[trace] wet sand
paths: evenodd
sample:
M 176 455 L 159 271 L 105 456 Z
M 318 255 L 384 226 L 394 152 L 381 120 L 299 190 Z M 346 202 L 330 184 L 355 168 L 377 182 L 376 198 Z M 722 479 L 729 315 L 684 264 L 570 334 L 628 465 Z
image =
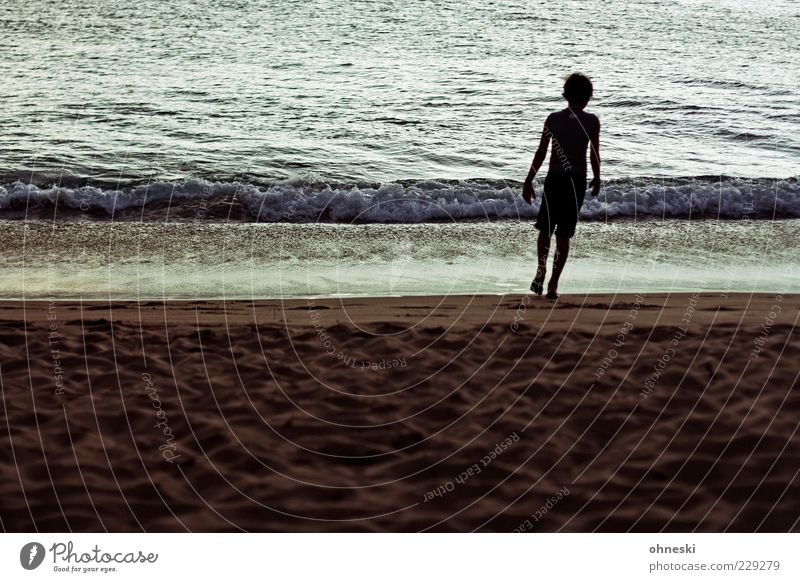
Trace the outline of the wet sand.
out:
M 0 523 L 5 531 L 721 531 L 800 531 L 800 419 L 798 318 L 800 295 L 699 294 L 569 295 L 554 303 L 534 296 L 446 296 L 275 301 L 65 302 L 0 302 L 0 370 L 2 405 L 0 442 Z

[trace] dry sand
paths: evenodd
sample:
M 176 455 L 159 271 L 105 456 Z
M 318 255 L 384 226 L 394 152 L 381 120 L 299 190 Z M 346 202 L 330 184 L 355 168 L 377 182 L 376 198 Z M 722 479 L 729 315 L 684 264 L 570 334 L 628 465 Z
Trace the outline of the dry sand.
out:
M 565 296 L 556 303 L 532 296 L 468 296 L 268 301 L 0 303 L 0 369 L 2 406 L 0 433 L 0 521 L 6 531 L 418 531 L 797 531 L 800 517 L 800 395 L 797 390 L 800 351 L 797 328 L 800 295 L 652 294 Z

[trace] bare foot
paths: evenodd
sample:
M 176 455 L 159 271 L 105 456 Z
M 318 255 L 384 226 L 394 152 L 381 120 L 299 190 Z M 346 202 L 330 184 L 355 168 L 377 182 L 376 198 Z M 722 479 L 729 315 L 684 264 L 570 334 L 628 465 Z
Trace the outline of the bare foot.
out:
M 546 274 L 546 268 L 539 267 L 530 288 L 535 294 L 540 295 L 543 293 L 543 287 L 544 281 Z
M 557 285 L 553 285 L 552 281 L 548 286 L 548 291 L 546 295 L 546 298 L 553 300 L 555 300 L 559 298 L 559 296 L 557 292 Z

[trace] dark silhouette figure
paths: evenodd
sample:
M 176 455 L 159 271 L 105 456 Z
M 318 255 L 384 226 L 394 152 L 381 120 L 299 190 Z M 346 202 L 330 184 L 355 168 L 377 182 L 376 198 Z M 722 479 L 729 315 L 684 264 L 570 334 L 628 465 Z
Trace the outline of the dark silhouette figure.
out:
M 545 180 L 543 197 L 535 226 L 540 232 L 537 243 L 538 251 L 537 270 L 530 289 L 535 293 L 542 294 L 551 239 L 554 232 L 556 236 L 556 250 L 553 262 L 553 271 L 548 284 L 547 298 L 557 299 L 558 283 L 569 253 L 570 239 L 574 235 L 586 188 L 586 156 L 588 145 L 592 144 L 590 158 L 593 178 L 590 184 L 593 196 L 598 195 L 600 187 L 599 120 L 595 115 L 584 111 L 593 93 L 593 85 L 589 78 L 579 73 L 573 73 L 564 81 L 563 96 L 568 102 L 567 109 L 550 114 L 546 119 L 538 148 L 523 186 L 523 199 L 531 205 L 535 196 L 533 179 L 544 161 L 550 140 L 552 144 L 548 173 Z

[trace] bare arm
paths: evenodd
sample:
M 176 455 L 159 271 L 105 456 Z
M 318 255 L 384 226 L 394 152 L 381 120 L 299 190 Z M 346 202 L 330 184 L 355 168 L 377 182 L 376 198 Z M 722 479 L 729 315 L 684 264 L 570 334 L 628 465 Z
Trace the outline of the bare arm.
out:
M 593 174 L 593 178 L 591 182 L 592 190 L 592 195 L 596 196 L 599 192 L 600 188 L 600 167 L 601 163 L 599 142 L 600 128 L 599 119 L 590 140 L 591 145 L 590 154 L 590 161 Z
M 523 184 L 523 199 L 530 204 L 535 195 L 533 189 L 533 180 L 547 156 L 547 151 L 551 136 L 549 129 L 546 122 L 540 140 L 540 142 L 525 180 Z
M 551 136 L 551 134 L 546 124 L 543 129 L 538 148 L 534 156 L 532 163 L 525 181 L 531 183 L 537 172 L 538 172 L 546 157 L 547 151 Z

